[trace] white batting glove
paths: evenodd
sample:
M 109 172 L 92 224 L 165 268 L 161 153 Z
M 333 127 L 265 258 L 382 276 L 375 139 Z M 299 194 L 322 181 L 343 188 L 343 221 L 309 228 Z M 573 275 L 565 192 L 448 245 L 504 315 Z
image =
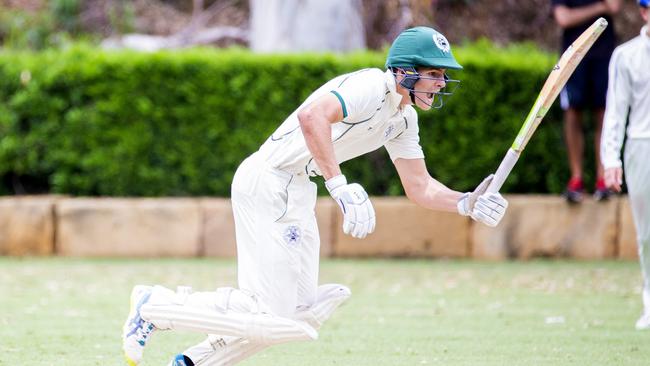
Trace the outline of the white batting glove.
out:
M 496 192 L 494 193 L 486 193 L 480 196 L 477 201 L 471 214 L 471 217 L 475 220 L 481 222 L 486 225 L 492 227 L 497 226 L 505 214 L 508 206 L 507 201 L 500 193 Z
M 482 181 L 474 191 L 465 193 L 457 203 L 457 208 L 460 215 L 467 216 L 488 226 L 493 227 L 499 223 L 505 214 L 508 206 L 507 200 L 498 193 L 485 193 L 494 176 L 491 174 Z
M 356 183 L 348 184 L 344 175 L 338 175 L 327 180 L 325 184 L 330 194 L 339 205 L 343 213 L 343 230 L 345 234 L 348 234 L 356 238 L 363 238 L 374 231 L 375 225 L 375 212 L 367 194 L 361 185 Z

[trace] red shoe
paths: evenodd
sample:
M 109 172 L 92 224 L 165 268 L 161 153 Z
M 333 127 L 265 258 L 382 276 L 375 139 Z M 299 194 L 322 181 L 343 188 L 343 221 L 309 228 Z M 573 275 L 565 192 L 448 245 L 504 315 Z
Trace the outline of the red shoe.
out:
M 599 178 L 596 183 L 595 188 L 594 195 L 593 195 L 595 200 L 598 201 L 602 201 L 606 200 L 611 196 L 612 192 L 606 186 L 603 178 Z
M 584 186 L 583 182 L 581 178 L 571 178 L 568 183 L 565 191 L 563 195 L 569 203 L 580 203 L 583 198 Z

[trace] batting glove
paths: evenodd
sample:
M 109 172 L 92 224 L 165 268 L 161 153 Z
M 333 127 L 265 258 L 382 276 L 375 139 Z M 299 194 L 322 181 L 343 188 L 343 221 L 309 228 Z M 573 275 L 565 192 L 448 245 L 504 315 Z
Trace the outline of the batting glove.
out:
M 465 193 L 459 200 L 457 204 L 458 214 L 465 216 L 469 216 L 473 219 L 491 227 L 497 226 L 505 214 L 508 206 L 507 200 L 498 193 L 485 193 L 493 178 L 492 173 L 482 181 L 474 191 Z
M 356 183 L 348 184 L 344 175 L 339 175 L 329 179 L 325 183 L 326 187 L 333 198 L 339 205 L 343 213 L 343 230 L 345 234 L 348 234 L 356 238 L 363 238 L 374 231 L 375 225 L 375 212 L 367 194 L 361 185 Z
M 486 193 L 480 196 L 477 201 L 471 214 L 471 217 L 475 220 L 483 223 L 488 226 L 493 227 L 497 226 L 505 214 L 508 206 L 507 201 L 500 193 L 496 192 L 494 193 Z

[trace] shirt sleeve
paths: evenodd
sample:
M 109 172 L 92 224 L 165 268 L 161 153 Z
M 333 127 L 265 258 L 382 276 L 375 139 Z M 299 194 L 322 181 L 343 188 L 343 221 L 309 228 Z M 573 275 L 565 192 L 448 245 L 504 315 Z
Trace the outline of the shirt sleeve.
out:
M 393 162 L 399 158 L 406 159 L 424 159 L 424 154 L 422 148 L 419 142 L 419 132 L 417 112 L 411 107 L 407 107 L 404 114 L 406 126 L 405 130 L 394 138 L 387 141 L 384 145 L 390 157 Z
M 630 105 L 631 91 L 631 81 L 629 73 L 625 66 L 625 60 L 624 55 L 619 47 L 613 54 L 609 65 L 609 81 L 607 93 L 606 105 L 601 142 L 601 160 L 605 168 L 618 167 L 622 166 L 620 155 L 625 133 L 625 126 Z
M 552 7 L 554 7 L 560 5 L 567 5 L 567 0 L 551 0 Z
M 354 123 L 359 123 L 372 117 L 383 103 L 385 96 L 385 84 L 383 72 L 378 69 L 368 69 L 350 75 L 343 79 L 339 85 L 330 91 L 333 94 L 338 98 L 343 110 L 343 122 Z

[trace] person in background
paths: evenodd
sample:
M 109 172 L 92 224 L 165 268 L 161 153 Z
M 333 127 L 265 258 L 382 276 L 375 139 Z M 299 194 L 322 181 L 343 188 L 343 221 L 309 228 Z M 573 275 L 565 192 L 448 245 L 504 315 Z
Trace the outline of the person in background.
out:
M 638 0 L 641 15 L 646 24 L 642 27 L 640 35 L 616 48 L 612 57 L 609 68 L 610 83 L 608 89 L 601 148 L 601 158 L 605 169 L 604 174 L 606 186 L 620 193 L 623 177 L 623 163 L 620 156 L 625 134 L 626 121 L 629 119 L 624 157 L 625 175 L 637 236 L 638 251 L 644 283 L 642 294 L 643 304 L 643 312 L 636 324 L 637 329 L 650 329 L 650 162 L 648 158 L 650 152 L 650 0 Z
M 608 21 L 609 25 L 584 58 L 575 71 L 560 94 L 560 100 L 564 115 L 564 132 L 571 175 L 564 194 L 569 203 L 578 203 L 582 201 L 584 192 L 583 169 L 583 154 L 585 142 L 582 123 L 586 112 L 592 112 L 594 124 L 594 144 L 596 156 L 596 181 L 593 195 L 596 200 L 603 200 L 609 197 L 610 192 L 605 185 L 603 177 L 603 168 L 599 158 L 600 143 L 608 79 L 608 64 L 616 43 L 612 16 L 620 10 L 621 0 L 552 0 L 553 15 L 557 23 L 562 29 L 562 51 L 566 50 L 579 35 L 585 30 L 599 17 L 603 17 Z

